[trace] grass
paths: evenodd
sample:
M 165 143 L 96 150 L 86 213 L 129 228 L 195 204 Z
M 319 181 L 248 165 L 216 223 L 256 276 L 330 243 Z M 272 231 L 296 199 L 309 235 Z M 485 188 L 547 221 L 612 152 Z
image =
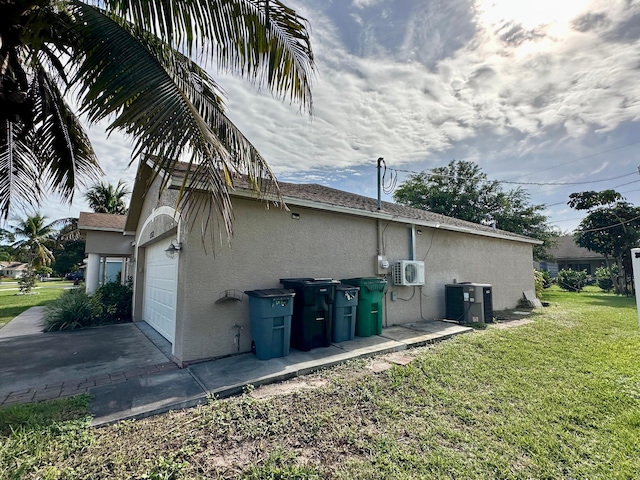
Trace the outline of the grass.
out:
M 24 311 L 34 306 L 40 306 L 47 305 L 60 296 L 64 288 L 73 284 L 70 282 L 47 282 L 39 283 L 33 293 L 28 295 L 18 295 L 16 288 L 18 288 L 17 282 L 8 282 L 4 281 L 0 285 L 0 328 Z
M 85 411 L 64 401 L 56 404 L 46 416 L 67 412 L 53 422 L 38 419 L 33 426 L 16 421 L 21 434 L 8 431 L 0 409 L 0 478 L 15 478 L 8 466 L 26 465 L 21 478 L 165 478 L 309 479 L 322 478 L 402 479 L 423 478 L 446 479 L 635 479 L 640 468 L 640 337 L 634 299 L 606 294 L 590 289 L 579 294 L 548 290 L 545 299 L 552 305 L 534 316 L 532 323 L 515 328 L 490 328 L 409 352 L 417 357 L 411 364 L 373 375 L 366 367 L 367 360 L 355 361 L 314 375 L 326 381 L 324 387 L 258 400 L 249 392 L 236 398 L 210 401 L 209 405 L 94 430 L 86 426 Z M 26 432 L 33 428 L 36 440 L 32 442 Z

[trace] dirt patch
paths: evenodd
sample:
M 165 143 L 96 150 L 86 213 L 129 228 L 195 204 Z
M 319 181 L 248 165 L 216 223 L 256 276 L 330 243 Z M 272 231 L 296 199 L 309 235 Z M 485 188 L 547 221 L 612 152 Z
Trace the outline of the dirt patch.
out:
M 491 327 L 493 328 L 500 329 L 504 329 L 516 327 L 528 324 L 533 322 L 533 320 L 531 319 L 521 319 L 519 320 L 514 320 L 501 322 L 496 324 Z
M 535 310 L 528 308 L 520 308 L 516 309 L 497 311 L 494 312 L 494 318 L 497 323 L 507 322 L 517 320 L 521 320 L 526 317 L 536 314 Z
M 316 376 L 308 376 L 310 377 L 297 378 L 280 383 L 271 384 L 262 386 L 251 392 L 251 396 L 256 399 L 267 399 L 276 396 L 289 395 L 304 389 L 313 389 L 323 387 L 327 385 L 329 381 L 324 378 Z
M 385 360 L 394 364 L 403 366 L 408 364 L 412 362 L 416 357 L 403 352 L 395 352 L 385 356 Z

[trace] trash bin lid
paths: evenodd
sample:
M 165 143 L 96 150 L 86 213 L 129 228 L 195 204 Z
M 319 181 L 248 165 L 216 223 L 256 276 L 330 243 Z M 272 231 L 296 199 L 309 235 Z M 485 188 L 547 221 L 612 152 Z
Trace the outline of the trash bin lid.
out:
M 280 283 L 286 287 L 288 285 L 294 285 L 298 287 L 307 287 L 329 285 L 339 285 L 340 282 L 331 278 L 287 278 L 283 279 L 280 279 Z
M 264 289 L 260 290 L 255 290 L 245 291 L 244 293 L 252 297 L 261 298 L 270 298 L 287 296 L 291 297 L 295 296 L 295 292 L 287 289 Z
M 377 277 L 356 277 L 358 278 L 343 279 L 341 283 L 358 286 L 372 285 L 381 284 L 386 284 L 387 280 L 383 278 Z
M 359 291 L 360 289 L 360 287 L 351 285 L 341 284 L 336 286 L 336 291 Z
M 278 281 L 282 284 L 285 283 L 300 283 L 306 281 L 313 280 L 313 278 L 311 277 L 303 277 L 299 278 L 283 278 Z
M 344 279 L 343 278 L 342 283 L 345 284 L 363 287 L 370 292 L 377 291 L 385 293 L 387 288 L 387 280 L 383 278 L 377 277 L 356 277 L 358 278 Z M 364 289 L 363 292 L 364 295 Z

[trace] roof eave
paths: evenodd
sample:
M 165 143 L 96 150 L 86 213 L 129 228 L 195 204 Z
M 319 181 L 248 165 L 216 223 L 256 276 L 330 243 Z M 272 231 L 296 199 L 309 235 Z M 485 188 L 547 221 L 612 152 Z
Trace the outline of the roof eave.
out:
M 297 197 L 283 196 L 282 199 L 287 205 L 294 205 L 302 207 L 377 219 L 409 224 L 431 228 L 475 235 L 524 243 L 535 245 L 542 245 L 542 241 L 530 238 L 515 237 L 510 235 L 506 235 L 499 232 L 491 232 L 473 229 L 455 225 L 445 224 L 440 222 L 418 219 L 391 214 L 383 211 L 371 211 L 329 204 L 316 201 L 301 199 Z M 230 196 L 258 200 L 255 193 L 249 190 L 239 188 L 230 192 Z M 264 201 L 277 201 L 276 197 L 272 195 L 263 197 Z

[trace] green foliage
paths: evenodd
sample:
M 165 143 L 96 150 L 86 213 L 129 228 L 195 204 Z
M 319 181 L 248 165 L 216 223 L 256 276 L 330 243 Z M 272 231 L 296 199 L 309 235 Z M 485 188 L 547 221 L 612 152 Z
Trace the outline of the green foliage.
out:
M 589 191 L 570 194 L 569 206 L 577 210 L 587 210 L 588 214 L 583 219 L 576 230 L 575 239 L 576 244 L 591 251 L 601 254 L 607 259 L 614 259 L 620 271 L 624 271 L 624 264 L 629 265 L 629 253 L 631 249 L 637 247 L 640 241 L 640 209 L 625 201 L 623 196 L 611 189 L 599 192 Z M 612 284 L 617 294 L 625 291 L 624 274 Z
M 121 215 L 126 215 L 128 210 L 126 204 L 125 199 L 131 192 L 121 179 L 116 186 L 106 182 L 101 182 L 93 186 L 85 193 L 85 197 L 91 209 L 97 213 L 105 213 Z
M 534 269 L 535 292 L 538 299 L 542 298 L 542 296 L 545 286 L 545 280 L 543 272 Z
M 20 293 L 26 294 L 30 293 L 32 289 L 36 286 L 37 282 L 37 276 L 31 269 L 27 269 L 29 270 L 24 271 L 21 277 L 19 278 L 18 283 Z
M 13 260 L 15 255 L 15 252 L 13 248 L 9 245 L 0 245 L 0 261 L 3 261 L 8 262 Z
M 52 267 L 58 276 L 63 277 L 68 273 L 76 271 L 79 264 L 83 261 L 85 254 L 85 240 L 81 239 L 63 239 L 53 250 L 55 261 Z
M 94 440 L 93 432 L 89 427 L 90 418 L 88 414 L 89 396 L 83 395 L 77 397 L 33 404 L 12 406 L 0 409 L 0 478 L 7 479 L 34 478 L 69 478 L 61 473 L 69 469 L 52 466 L 46 459 L 53 453 L 64 459 L 73 453 L 84 451 Z
M 78 112 L 91 124 L 103 122 L 108 133 L 119 131 L 130 136 L 134 160 L 151 160 L 156 174 L 161 170 L 172 173 L 181 152 L 188 152 L 188 168 L 177 208 L 207 209 L 210 226 L 218 212 L 227 233 L 231 236 L 232 208 L 226 171 L 240 171 L 248 175 L 257 193 L 263 187 L 278 194 L 277 185 L 268 186 L 276 178 L 263 157 L 227 116 L 222 90 L 212 75 L 193 59 L 246 78 L 280 98 L 299 104 L 303 110 L 312 110 L 311 83 L 314 61 L 306 20 L 280 1 L 233 0 L 153 1 L 108 1 L 102 2 L 41 0 L 0 2 L 3 24 L 11 28 L 0 28 L 3 93 L 0 97 L 0 171 L 4 184 L 0 192 L 0 216 L 6 220 L 13 204 L 35 204 L 50 192 L 71 203 L 76 187 L 97 181 L 103 173 Z M 187 189 L 188 184 L 202 184 L 203 190 Z M 67 101 L 66 94 L 74 94 L 72 101 Z M 194 202 L 189 201 L 192 194 L 199 198 Z
M 556 235 L 547 222 L 548 218 L 542 212 L 545 206 L 530 204 L 528 192 L 520 188 L 504 192 L 498 181 L 489 181 L 478 165 L 470 161 L 458 161 L 452 160 L 447 166 L 435 168 L 428 172 L 412 175 L 394 191 L 394 200 L 401 204 L 480 224 L 495 224 L 500 229 L 542 240 L 545 244 L 534 247 L 534 258 L 537 260 L 545 258 L 547 248 L 553 246 Z
M 106 323 L 111 324 L 131 321 L 132 317 L 132 298 L 133 292 L 131 276 L 125 285 L 118 282 L 109 282 L 97 289 L 92 300 L 98 311 L 101 323 Z
M 557 282 L 559 287 L 564 290 L 569 291 L 579 292 L 583 289 L 587 282 L 588 277 L 586 270 L 581 271 L 577 271 L 570 269 L 560 270 L 558 273 Z
M 100 323 L 99 318 L 99 311 L 96 307 L 96 305 L 83 289 L 75 288 L 63 292 L 63 293 L 58 299 L 47 306 L 43 321 L 43 325 L 46 331 L 72 330 L 92 326 Z
M 56 300 L 47 306 L 44 322 L 45 331 L 71 330 L 99 325 L 117 324 L 132 321 L 132 282 L 130 278 L 126 285 L 110 282 L 98 288 L 94 295 L 90 296 L 85 293 L 84 289 L 78 288 L 67 290 Z
M 250 467 L 249 471 L 241 477 L 244 480 L 319 480 L 323 478 L 315 469 L 308 466 L 299 464 L 296 460 L 294 455 L 288 454 L 279 448 L 269 453 L 271 454 L 261 464 Z
M 598 285 L 603 291 L 607 292 L 611 291 L 614 287 L 613 281 L 611 277 L 612 272 L 614 276 L 618 276 L 618 267 L 614 264 L 611 269 L 604 267 L 598 267 L 595 271 L 595 277 Z
M 189 463 L 183 460 L 180 460 L 174 453 L 170 453 L 167 457 L 160 455 L 157 459 L 147 461 L 148 471 L 140 477 L 140 479 L 149 480 L 176 480 L 183 477 L 182 474 L 185 469 L 189 467 Z
M 46 218 L 39 213 L 36 213 L 18 221 L 17 225 L 13 227 L 13 233 L 17 240 L 11 245 L 17 252 L 19 258 L 35 269 L 45 266 L 49 266 L 54 260 L 52 249 L 55 244 L 55 228 L 59 221 L 55 221 L 51 223 L 47 223 Z
M 43 266 L 39 268 L 33 272 L 37 275 L 42 276 L 48 276 L 52 274 L 53 273 L 53 269 L 47 266 Z

